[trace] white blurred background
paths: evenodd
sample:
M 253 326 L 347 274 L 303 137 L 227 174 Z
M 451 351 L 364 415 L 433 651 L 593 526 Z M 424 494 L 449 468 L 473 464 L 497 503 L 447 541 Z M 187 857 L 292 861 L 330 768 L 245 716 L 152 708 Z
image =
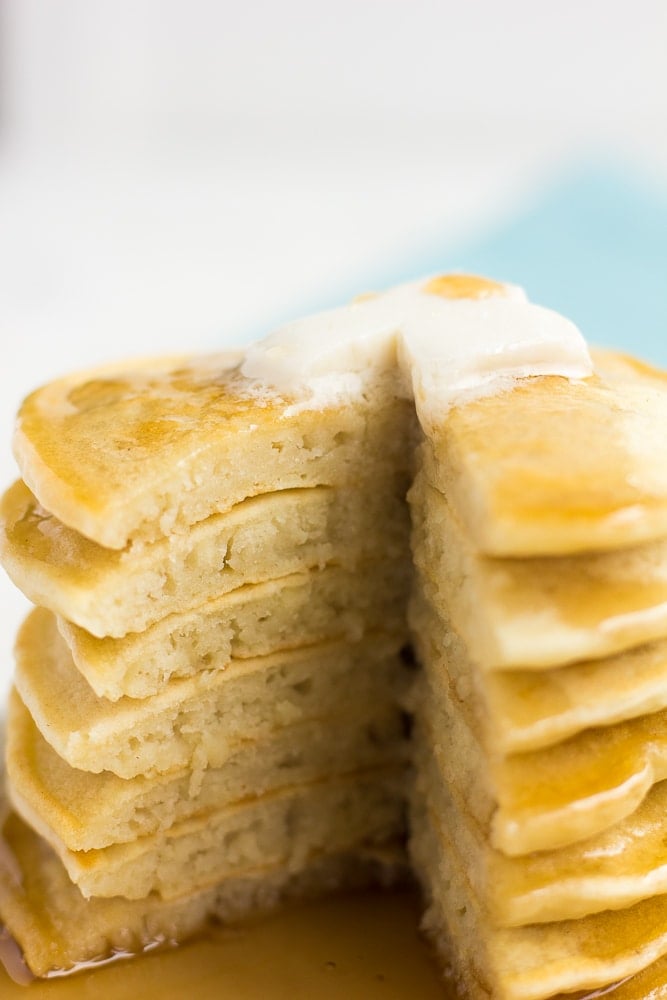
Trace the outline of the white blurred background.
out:
M 619 157 L 664 181 L 667 176 L 667 10 L 665 0 L 562 0 L 557 4 L 534 0 L 337 0 L 336 4 L 302 0 L 228 2 L 224 0 L 0 0 L 0 480 L 7 484 L 15 474 L 9 448 L 12 417 L 20 399 L 32 386 L 72 368 L 127 354 L 220 345 L 249 337 L 290 316 L 345 298 L 434 241 L 450 246 L 503 220 L 568 165 L 591 156 Z M 0 580 L 0 691 L 8 677 L 12 634 L 23 603 L 3 576 Z

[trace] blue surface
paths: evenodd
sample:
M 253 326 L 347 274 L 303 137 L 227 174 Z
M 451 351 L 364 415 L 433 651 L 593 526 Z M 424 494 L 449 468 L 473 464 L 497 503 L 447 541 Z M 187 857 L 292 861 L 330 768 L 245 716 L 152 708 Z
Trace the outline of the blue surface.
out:
M 568 175 L 514 219 L 485 238 L 461 247 L 428 250 L 403 271 L 413 275 L 452 269 L 470 271 L 515 282 L 523 286 L 533 300 L 556 309 L 575 321 L 591 343 L 623 348 L 667 367 L 667 194 L 621 168 L 592 168 Z
M 601 165 L 569 172 L 503 225 L 470 243 L 453 247 L 447 240 L 404 254 L 388 252 L 387 261 L 367 273 L 358 275 L 354 285 L 330 288 L 327 295 L 305 301 L 285 315 L 274 317 L 273 326 L 348 301 L 361 290 L 380 289 L 431 273 L 466 271 L 515 282 L 525 288 L 531 300 L 553 308 L 575 321 L 590 344 L 620 348 L 667 368 L 667 192 L 620 166 Z M 243 340 L 264 336 L 267 325 L 247 332 Z

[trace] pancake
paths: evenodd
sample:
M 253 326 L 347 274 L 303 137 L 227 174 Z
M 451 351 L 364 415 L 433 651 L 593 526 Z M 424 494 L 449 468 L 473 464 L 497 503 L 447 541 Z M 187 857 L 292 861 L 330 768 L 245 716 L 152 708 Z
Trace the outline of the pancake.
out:
M 464 862 L 466 875 L 477 898 L 481 899 L 496 927 L 510 927 L 575 919 L 609 909 L 623 909 L 641 900 L 667 893 L 667 852 L 665 848 L 663 823 L 667 799 L 667 782 L 656 784 L 637 809 L 627 817 L 599 834 L 565 847 L 511 857 L 491 848 L 489 826 L 478 823 L 467 807 L 465 790 L 444 782 L 437 762 L 428 748 L 428 738 L 421 738 L 416 741 L 415 754 L 419 775 L 417 786 L 429 809 L 432 824 L 440 836 L 449 838 Z
M 564 993 L 591 992 L 634 975 L 667 954 L 667 897 L 660 895 L 620 910 L 610 910 L 581 919 L 505 929 L 494 928 L 480 908 L 466 880 L 464 864 L 451 847 L 439 840 L 422 811 L 413 811 L 412 860 L 432 893 L 423 926 L 448 963 L 455 955 L 457 979 L 477 997 L 490 994 L 510 1000 L 539 1000 Z M 440 871 L 440 879 L 430 882 L 427 872 Z
M 69 649 L 58 633 L 54 616 L 42 608 L 30 613 L 17 639 L 16 688 L 43 736 L 64 760 L 72 766 L 96 773 L 107 769 L 123 778 L 169 771 L 186 765 L 196 770 L 220 765 L 243 740 L 257 740 L 296 723 L 331 715 L 356 714 L 357 704 L 394 704 L 405 683 L 405 666 L 399 654 L 404 637 L 383 633 L 365 637 L 357 643 L 329 642 L 253 659 L 235 661 L 222 671 L 171 681 L 158 694 L 147 699 L 124 698 L 114 703 L 97 697 L 74 666 Z
M 664 374 L 632 359 L 595 349 L 592 353 L 599 378 L 582 381 L 527 379 L 512 389 L 509 402 L 505 394 L 494 394 L 454 408 L 447 420 L 447 434 L 425 443 L 423 461 L 429 483 L 446 494 L 479 551 L 491 556 L 558 555 L 626 547 L 667 536 L 667 448 L 660 430 L 667 420 Z
M 231 660 L 262 656 L 294 647 L 296 635 L 301 646 L 338 638 L 359 639 L 366 630 L 378 630 L 387 622 L 400 622 L 404 617 L 409 577 L 398 571 L 388 574 L 383 560 L 350 569 L 334 564 L 306 570 L 256 584 L 247 584 L 185 612 L 171 614 L 140 632 L 132 632 L 121 638 L 98 638 L 63 618 L 58 619 L 58 629 L 70 648 L 76 666 L 98 696 L 115 701 L 122 697 L 144 698 L 156 693 L 173 677 L 188 677 L 202 671 L 226 669 Z
M 405 452 L 406 405 L 370 423 L 366 407 L 336 407 L 326 414 L 296 406 L 294 399 L 259 397 L 238 374 L 239 355 L 220 355 L 209 358 L 169 358 L 111 366 L 59 379 L 28 397 L 20 410 L 14 445 L 22 476 L 44 506 L 65 523 L 103 545 L 122 549 L 131 537 L 168 533 L 173 525 L 189 525 L 250 496 L 276 489 L 354 481 L 371 456 L 384 455 L 389 466 Z M 548 554 L 621 546 L 667 536 L 667 481 L 660 428 L 667 417 L 662 378 L 655 370 L 604 352 L 595 352 L 596 367 L 608 378 L 601 384 L 535 379 L 514 390 L 510 409 L 501 395 L 489 396 L 453 410 L 438 465 L 446 471 L 446 490 L 465 514 L 480 550 L 495 555 Z M 223 504 L 212 492 L 213 484 L 224 484 Z M 178 477 L 165 479 L 164 468 L 179 469 Z M 95 445 L 100 439 L 113 445 L 107 452 Z M 601 421 L 609 432 L 599 434 Z
M 290 725 L 263 739 L 242 741 L 219 767 L 207 767 L 195 781 L 189 767 L 154 775 L 123 779 L 109 771 L 94 773 L 70 767 L 44 740 L 15 690 L 10 696 L 7 753 L 7 791 L 13 808 L 50 843 L 58 843 L 72 851 L 83 852 L 129 842 L 172 827 L 175 823 L 209 813 L 225 803 L 251 799 L 285 786 L 311 782 L 345 773 L 406 762 L 408 749 L 402 715 L 394 705 L 379 705 L 373 714 L 359 706 L 355 717 L 327 716 Z
M 594 836 L 633 813 L 657 782 L 667 778 L 667 713 L 661 712 L 612 726 L 587 731 L 545 750 L 502 756 L 487 754 L 455 693 L 438 684 L 422 683 L 413 696 L 412 707 L 428 727 L 431 742 L 448 783 L 466 794 L 469 807 L 479 822 L 491 822 L 491 839 L 494 846 L 511 856 L 564 846 Z
M 667 539 L 619 550 L 575 556 L 497 560 L 481 556 L 472 545 L 443 494 L 428 485 L 419 475 L 410 491 L 413 522 L 413 552 L 425 592 L 433 605 L 446 607 L 453 626 L 466 643 L 475 662 L 485 669 L 542 669 L 589 658 L 603 657 L 667 636 Z
M 576 662 L 565 666 L 542 670 L 483 671 L 477 668 L 461 639 L 448 621 L 437 614 L 417 585 L 413 592 L 410 614 L 411 625 L 421 644 L 428 647 L 428 660 L 432 674 L 445 676 L 450 686 L 469 686 L 477 707 L 477 724 L 484 729 L 484 742 L 504 754 L 541 749 L 562 741 L 584 730 L 656 713 L 667 707 L 667 641 L 663 640 L 635 647 L 610 657 Z
M 230 877 L 241 877 L 263 867 L 299 870 L 308 858 L 323 852 L 346 852 L 400 838 L 404 831 L 404 774 L 400 768 L 378 769 L 331 777 L 314 782 L 280 788 L 263 796 L 229 803 L 203 814 L 178 822 L 165 830 L 122 844 L 114 844 L 100 850 L 72 852 L 56 841 L 51 842 L 71 878 L 86 897 L 110 897 L 120 895 L 127 899 L 142 899 L 153 893 L 168 900 L 217 884 Z
M 667 860 L 663 817 L 667 803 L 667 479 L 662 428 L 667 412 L 667 380 L 638 362 L 603 352 L 591 358 L 577 329 L 508 285 L 465 276 L 442 275 L 285 328 L 234 358 L 133 363 L 59 380 L 31 395 L 20 413 L 15 448 L 23 478 L 1 501 L 0 548 L 14 581 L 38 604 L 20 631 L 9 725 L 7 787 L 14 808 L 33 830 L 7 822 L 18 851 L 33 852 L 35 894 L 12 878 L 12 854 L 0 883 L 0 915 L 36 970 L 68 968 L 88 959 L 94 933 L 102 956 L 128 939 L 130 950 L 196 930 L 211 916 L 236 918 L 283 894 L 340 885 L 403 835 L 407 807 L 409 857 L 426 899 L 425 928 L 471 1000 L 545 1000 L 561 992 L 605 990 L 667 957 Z M 44 902 L 55 912 L 54 949 L 47 958 L 50 913 L 39 913 Z M 82 897 L 89 897 L 91 930 L 79 927 Z M 51 895 L 56 889 L 71 906 L 67 915 Z
M 325 413 L 302 409 L 294 398 L 260 392 L 238 373 L 239 354 L 167 358 L 113 365 L 62 378 L 28 396 L 19 412 L 13 447 L 24 481 L 45 509 L 71 528 L 105 547 L 123 549 L 130 539 L 152 539 L 180 530 L 251 497 L 269 492 L 323 485 L 354 484 L 365 477 L 382 478 L 383 468 L 393 477 L 404 464 L 413 418 L 407 402 L 381 392 L 377 401 L 333 406 Z
M 230 924 L 272 910 L 293 900 L 313 897 L 336 888 L 356 888 L 393 883 L 404 878 L 405 862 L 400 847 L 394 844 L 343 854 L 327 853 L 307 859 L 299 870 L 264 868 L 174 901 L 165 901 L 155 896 L 134 902 L 121 897 L 84 899 L 49 846 L 12 813 L 2 827 L 2 847 L 6 862 L 0 868 L 0 911 L 31 972 L 37 977 L 70 972 L 108 959 L 137 955 L 163 947 L 173 947 L 205 929 L 212 920 Z
M 5 495 L 0 506 L 0 557 L 13 580 L 34 603 L 41 605 L 99 637 L 114 636 L 140 631 L 170 614 L 186 611 L 250 582 L 257 583 L 335 561 L 350 567 L 374 555 L 405 553 L 407 520 L 399 498 L 381 489 L 369 497 L 357 491 L 339 491 L 326 487 L 280 491 L 249 499 L 227 513 L 215 515 L 197 524 L 191 531 L 147 545 L 132 545 L 122 550 L 105 549 L 71 530 L 44 511 L 22 482 L 17 482 Z M 386 531 L 380 537 L 371 529 L 381 523 Z

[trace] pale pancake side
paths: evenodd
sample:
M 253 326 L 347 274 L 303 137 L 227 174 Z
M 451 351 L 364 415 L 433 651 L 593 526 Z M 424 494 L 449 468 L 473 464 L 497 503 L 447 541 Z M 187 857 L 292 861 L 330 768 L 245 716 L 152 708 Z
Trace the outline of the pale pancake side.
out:
M 272 910 L 292 899 L 308 898 L 339 889 L 391 883 L 404 878 L 404 858 L 397 845 L 355 851 L 341 856 L 326 853 L 306 859 L 298 870 L 260 869 L 241 879 L 228 879 L 220 886 L 168 902 L 153 896 L 136 902 L 120 898 L 85 900 L 49 847 L 14 815 L 10 815 L 2 829 L 6 862 L 0 868 L 0 918 L 20 946 L 30 969 L 37 977 L 110 958 L 116 952 L 128 956 L 163 946 L 172 946 L 202 931 L 211 919 L 233 922 Z
M 611 657 L 584 661 L 544 670 L 484 671 L 472 660 L 464 644 L 451 625 L 428 602 L 417 584 L 413 590 L 409 615 L 412 632 L 417 634 L 432 675 L 442 673 L 443 681 L 462 690 L 466 688 L 478 699 L 480 723 L 485 729 L 484 744 L 497 752 L 508 754 L 540 749 L 562 741 L 588 728 L 610 725 L 667 708 L 667 639 L 626 650 Z
M 413 521 L 413 553 L 429 603 L 446 613 L 481 669 L 543 669 L 585 659 L 609 656 L 637 645 L 667 637 L 667 539 L 617 551 L 575 556 L 499 559 L 479 556 L 443 495 L 428 485 L 420 473 L 409 492 Z
M 207 358 L 156 359 L 74 374 L 35 391 L 21 407 L 14 445 L 23 477 L 46 509 L 83 534 L 118 549 L 132 537 L 166 534 L 258 493 L 298 486 L 333 485 L 359 478 L 371 463 L 404 467 L 413 419 L 406 401 L 358 402 L 312 411 L 240 377 L 237 356 Z M 561 553 L 629 545 L 667 535 L 667 481 L 660 428 L 667 418 L 667 396 L 661 374 L 600 352 L 594 355 L 599 376 L 578 383 L 556 378 L 525 379 L 512 390 L 469 402 L 453 410 L 437 446 L 440 468 L 448 470 L 444 482 L 436 472 L 435 483 L 449 493 L 481 550 L 497 555 Z
M 168 829 L 133 841 L 86 852 L 71 852 L 56 842 L 52 844 L 70 876 L 86 897 L 122 897 L 141 900 L 154 893 L 165 899 L 173 899 L 263 868 L 279 867 L 298 871 L 310 857 L 322 852 L 335 853 L 380 845 L 404 834 L 405 776 L 403 769 L 384 767 L 276 790 L 259 798 L 229 804 L 204 815 L 181 821 Z
M 635 974 L 667 954 L 667 895 L 657 896 L 624 909 L 603 911 L 580 919 L 512 928 L 495 928 L 485 914 L 466 877 L 465 864 L 451 843 L 439 839 L 421 802 L 417 801 L 412 816 L 411 859 L 431 897 L 425 920 L 425 928 L 446 961 L 450 960 L 452 942 L 459 972 L 472 987 L 474 997 L 481 997 L 491 992 L 501 1000 L 545 1000 L 558 994 L 597 990 Z
M 629 546 L 667 536 L 667 446 L 662 429 L 667 425 L 667 381 L 663 372 L 610 352 L 592 351 L 597 376 L 580 382 L 557 378 L 526 378 L 509 391 L 467 402 L 452 409 L 442 434 L 423 450 L 428 480 L 449 497 L 479 550 L 494 556 L 556 555 Z
M 431 824 L 439 836 L 451 841 L 464 862 L 467 878 L 496 926 L 508 927 L 575 919 L 609 909 L 624 909 L 641 900 L 667 893 L 667 850 L 664 840 L 664 816 L 667 805 L 667 781 L 655 785 L 634 813 L 601 833 L 578 843 L 553 850 L 536 852 L 511 858 L 489 846 L 489 826 L 478 823 L 468 808 L 464 789 L 446 785 L 439 765 L 422 740 L 417 739 L 417 784 L 431 814 Z
M 430 678 L 427 673 L 415 687 L 411 703 L 427 733 L 447 785 L 466 797 L 469 809 L 479 824 L 491 824 L 491 843 L 509 857 L 563 847 L 595 836 L 634 813 L 657 782 L 667 779 L 667 710 L 610 726 L 588 730 L 546 749 L 503 757 L 483 749 L 479 728 L 466 701 L 461 700 L 455 688 L 443 686 L 441 677 Z

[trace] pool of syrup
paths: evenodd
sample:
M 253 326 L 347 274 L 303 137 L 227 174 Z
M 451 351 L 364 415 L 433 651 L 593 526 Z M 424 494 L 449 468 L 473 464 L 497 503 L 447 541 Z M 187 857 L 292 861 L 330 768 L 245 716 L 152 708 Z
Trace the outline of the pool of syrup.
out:
M 76 975 L 22 986 L 13 983 L 0 966 L 0 1000 L 145 1000 L 317 1000 L 453 1000 L 453 993 L 448 991 L 432 955 L 418 932 L 419 901 L 414 893 L 377 891 L 329 898 L 318 902 L 291 906 L 272 917 L 233 929 L 222 928 L 180 948 L 116 962 L 107 966 L 80 971 Z

